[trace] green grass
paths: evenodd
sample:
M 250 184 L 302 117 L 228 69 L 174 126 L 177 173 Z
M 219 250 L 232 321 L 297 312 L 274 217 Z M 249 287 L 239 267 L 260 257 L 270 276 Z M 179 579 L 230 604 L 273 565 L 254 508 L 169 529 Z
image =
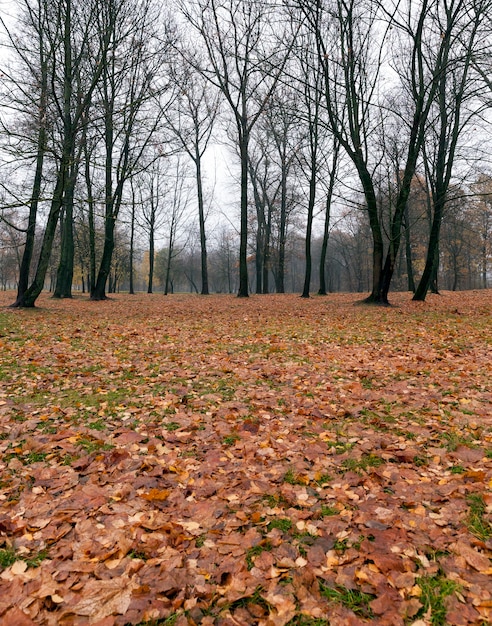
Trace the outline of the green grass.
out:
M 428 576 L 417 578 L 416 583 L 421 589 L 422 593 L 419 599 L 423 606 L 415 616 L 417 619 L 427 614 L 430 608 L 431 614 L 431 622 L 432 626 L 447 626 L 446 615 L 445 598 L 451 595 L 461 588 L 455 581 L 448 580 L 438 573 L 434 576 Z
M 448 452 L 452 452 L 456 450 L 460 445 L 464 445 L 474 447 L 474 439 L 469 436 L 460 435 L 454 432 L 445 432 L 442 434 L 442 438 L 445 442 L 444 446 Z
M 230 434 L 232 435 L 225 436 L 222 441 L 223 444 L 227 446 L 231 446 L 235 444 L 236 442 L 240 440 L 240 439 L 239 435 L 235 434 Z
M 23 459 L 25 464 L 30 464 L 43 461 L 46 459 L 47 453 L 45 452 L 32 451 L 27 454 Z
M 32 556 L 27 558 L 23 558 L 29 568 L 34 568 L 39 567 L 42 561 L 48 558 L 48 552 L 45 548 L 36 554 Z
M 319 618 L 320 619 L 307 616 L 301 614 L 295 617 L 288 622 L 286 626 L 329 626 L 330 622 L 327 620 Z
M 114 448 L 114 445 L 110 444 L 103 443 L 102 441 L 97 440 L 93 440 L 86 438 L 81 438 L 78 442 L 78 446 L 82 447 L 88 455 L 97 451 L 106 451 Z
M 292 527 L 292 521 L 289 519 L 283 518 L 279 518 L 270 521 L 267 526 L 267 530 L 270 531 L 274 529 L 278 529 L 284 532 L 288 532 Z
M 341 512 L 340 511 L 334 507 L 323 505 L 321 506 L 320 517 L 334 516 L 337 515 Z
M 271 608 L 269 604 L 261 595 L 261 593 L 263 590 L 261 586 L 257 586 L 255 590 L 252 595 L 243 597 L 233 602 L 226 607 L 228 610 L 232 612 L 236 609 L 242 607 L 246 607 L 249 605 L 259 605 L 268 612 Z
M 373 618 L 373 614 L 369 604 L 376 596 L 364 593 L 358 590 L 354 590 L 339 586 L 332 588 L 321 582 L 320 585 L 320 594 L 333 603 L 338 603 L 353 611 L 359 617 L 371 619 Z
M 180 424 L 176 422 L 170 421 L 172 422 L 167 422 L 162 424 L 162 427 L 166 430 L 171 432 L 176 430 L 180 428 Z
M 12 565 L 19 560 L 23 560 L 29 568 L 35 568 L 39 566 L 42 561 L 48 558 L 48 551 L 45 549 L 29 557 L 22 557 L 17 554 L 13 548 L 9 547 L 0 550 L 0 567 L 4 569 Z
M 8 547 L 0 550 L 0 567 L 4 569 L 12 565 L 18 558 L 13 548 Z
M 324 474 L 319 477 L 319 478 L 315 480 L 316 484 L 321 487 L 327 484 L 334 479 L 333 478 L 330 474 Z
M 246 553 L 246 557 L 247 569 L 250 570 L 254 567 L 254 560 L 253 562 L 254 557 L 260 555 L 264 551 L 270 551 L 273 547 L 270 542 L 267 541 L 252 547 L 248 549 Z
M 467 526 L 470 532 L 479 539 L 483 541 L 486 541 L 492 537 L 492 525 L 485 519 L 486 505 L 482 495 L 477 493 L 468 495 L 467 501 L 469 508 L 469 512 L 467 520 Z
M 355 472 L 366 471 L 370 467 L 378 467 L 385 463 L 384 459 L 376 455 L 372 454 L 363 454 L 359 459 L 351 458 L 345 459 L 342 464 L 345 471 L 357 471 Z
M 151 620 L 149 621 L 140 622 L 137 626 L 174 626 L 179 618 L 183 613 L 181 612 L 175 612 L 165 618 Z M 131 626 L 131 624 L 127 624 L 124 626 Z
M 306 485 L 306 481 L 301 478 L 299 474 L 295 473 L 293 469 L 289 468 L 287 472 L 285 474 L 283 478 L 283 481 L 289 484 L 294 485 Z

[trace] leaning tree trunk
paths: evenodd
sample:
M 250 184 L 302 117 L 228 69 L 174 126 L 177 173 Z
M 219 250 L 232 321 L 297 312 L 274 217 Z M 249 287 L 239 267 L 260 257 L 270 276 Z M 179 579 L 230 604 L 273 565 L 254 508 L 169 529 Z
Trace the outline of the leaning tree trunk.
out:
M 53 243 L 62 205 L 63 190 L 65 186 L 66 171 L 68 164 L 68 157 L 62 160 L 57 176 L 56 183 L 49 214 L 47 219 L 36 272 L 32 283 L 16 301 L 13 306 L 18 307 L 33 308 L 44 286 L 52 250 Z
M 115 219 L 112 218 L 112 212 L 105 220 L 105 240 L 101 260 L 97 277 L 90 299 L 94 301 L 101 301 L 107 299 L 106 290 L 106 285 L 110 275 L 112 258 L 115 245 Z
M 437 192 L 436 196 L 436 200 L 434 204 L 434 212 L 431 229 L 427 253 L 425 268 L 414 296 L 413 300 L 420 301 L 424 301 L 433 280 L 437 275 L 439 250 L 440 232 L 445 203 L 445 194 Z

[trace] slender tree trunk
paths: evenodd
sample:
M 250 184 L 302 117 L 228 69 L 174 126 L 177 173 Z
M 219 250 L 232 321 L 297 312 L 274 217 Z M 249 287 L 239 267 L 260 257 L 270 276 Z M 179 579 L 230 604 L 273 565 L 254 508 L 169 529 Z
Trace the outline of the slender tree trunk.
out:
M 25 243 L 19 273 L 19 277 L 16 301 L 11 306 L 19 306 L 28 287 L 29 283 L 31 265 L 34 249 L 38 206 L 41 192 L 44 157 L 46 149 L 46 129 L 44 120 L 46 112 L 46 107 L 44 106 L 38 134 L 37 146 L 36 167 L 34 179 L 27 226 Z
M 135 195 L 134 188 L 133 184 L 131 185 L 132 195 L 131 215 L 130 234 L 130 248 L 129 271 L 129 295 L 135 295 L 134 284 L 134 251 L 135 229 Z
M 196 147 L 195 162 L 196 174 L 198 207 L 199 219 L 200 244 L 201 256 L 201 295 L 209 295 L 208 261 L 207 249 L 205 212 L 203 190 L 203 180 L 201 168 L 201 156 L 198 145 Z
M 148 282 L 147 293 L 152 295 L 153 291 L 153 279 L 154 275 L 155 255 L 155 215 L 154 208 L 152 208 L 151 219 L 149 231 L 149 265 Z
M 28 288 L 29 284 L 31 266 L 34 249 L 37 214 L 42 184 L 44 157 L 46 152 L 47 136 L 46 118 L 48 95 L 48 61 L 45 56 L 44 43 L 44 31 L 40 22 L 37 29 L 39 50 L 40 86 L 37 144 L 36 165 L 29 211 L 25 243 L 19 270 L 19 276 L 16 301 L 12 306 L 18 306 Z
M 13 304 L 18 307 L 34 307 L 37 299 L 43 289 L 51 255 L 53 243 L 59 218 L 63 203 L 63 199 L 69 179 L 75 142 L 75 133 L 71 110 L 72 100 L 72 60 L 71 37 L 71 0 L 66 0 L 63 30 L 64 75 L 63 86 L 63 136 L 62 153 L 54 190 L 49 214 L 47 220 L 39 259 L 33 283 L 26 289 L 21 297 Z
M 240 139 L 241 180 L 240 228 L 239 270 L 239 284 L 238 297 L 249 297 L 249 285 L 247 255 L 248 231 L 248 131 L 244 122 Z
M 262 294 L 269 294 L 269 283 L 270 261 L 270 254 L 272 219 L 272 210 L 271 205 L 272 204 L 268 203 L 268 210 L 265 228 L 264 240 L 263 261 Z
M 279 234 L 279 246 L 277 272 L 277 283 L 276 287 L 278 293 L 285 293 L 285 252 L 287 232 L 287 174 L 284 160 L 282 160 L 281 187 L 280 221 Z
M 318 295 L 327 295 L 326 276 L 326 263 L 329 238 L 329 232 L 331 212 L 331 195 L 329 191 L 326 200 L 325 214 L 323 236 L 321 249 L 319 270 L 320 280 Z
M 408 291 L 415 292 L 415 282 L 414 275 L 412 254 L 411 239 L 410 220 L 409 215 L 408 204 L 405 210 L 404 218 L 405 222 L 404 226 L 405 240 L 405 256 L 406 260 L 407 280 L 407 285 Z
M 95 211 L 92 179 L 90 167 L 90 153 L 87 141 L 87 121 L 85 118 L 83 126 L 82 142 L 84 158 L 84 175 L 87 193 L 88 219 L 89 241 L 89 274 L 87 287 L 90 294 L 94 288 L 96 280 L 96 246 L 95 223 Z
M 13 306 L 18 307 L 32 308 L 43 289 L 51 255 L 52 248 L 62 204 L 63 189 L 65 184 L 66 169 L 68 165 L 68 159 L 62 159 L 58 173 L 50 209 L 45 228 L 40 254 L 36 271 L 33 281 L 30 286 L 26 289 L 21 298 L 16 301 Z
M 311 165 L 311 172 L 309 184 L 309 188 L 308 211 L 306 228 L 305 247 L 305 273 L 303 290 L 301 297 L 306 298 L 310 298 L 310 288 L 312 268 L 312 253 L 311 249 L 312 241 L 312 230 L 314 214 L 314 209 L 316 194 L 316 158 L 314 153 Z

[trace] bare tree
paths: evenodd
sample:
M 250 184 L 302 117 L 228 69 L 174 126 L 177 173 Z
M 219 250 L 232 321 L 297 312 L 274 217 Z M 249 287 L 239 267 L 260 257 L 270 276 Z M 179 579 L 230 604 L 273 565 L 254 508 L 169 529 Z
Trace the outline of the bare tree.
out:
M 193 69 L 187 62 L 183 60 L 174 69 L 175 79 L 184 85 L 178 92 L 174 107 L 166 109 L 165 116 L 167 125 L 173 132 L 181 149 L 185 151 L 192 161 L 195 168 L 201 255 L 201 295 L 209 295 L 206 225 L 206 212 L 204 196 L 203 157 L 208 146 L 217 117 L 219 108 L 219 102 L 218 93 L 210 90 L 210 86 L 204 77 Z
M 450 33 L 448 45 L 442 48 L 442 59 L 439 61 L 443 69 L 435 79 L 437 87 L 436 93 L 435 116 L 431 116 L 427 131 L 428 138 L 424 151 L 426 171 L 432 199 L 433 215 L 425 267 L 414 296 L 414 300 L 424 300 L 432 281 L 436 277 L 439 264 L 439 248 L 440 230 L 450 184 L 452 179 L 459 142 L 464 131 L 469 127 L 470 121 L 477 112 L 476 102 L 477 90 L 480 86 L 472 74 L 473 67 L 472 63 L 475 43 L 479 39 L 482 20 L 490 4 L 488 0 L 478 0 L 472 3 L 456 0 L 444 4 L 440 11 L 436 11 L 434 29 L 438 32 Z
M 434 17 L 440 6 L 439 0 L 424 0 L 406 5 L 395 2 L 337 0 L 333 5 L 323 0 L 312 2 L 297 0 L 302 14 L 316 36 L 317 52 L 324 71 L 326 107 L 332 131 L 355 166 L 364 194 L 373 240 L 373 273 L 372 290 L 367 302 L 387 304 L 389 290 L 399 252 L 403 220 L 413 177 L 425 138 L 428 117 L 439 88 L 439 79 L 448 69 L 449 50 L 460 41 L 468 3 L 463 0 L 450 1 L 450 17 L 443 30 Z M 396 118 L 406 138 L 399 189 L 391 213 L 386 254 L 382 225 L 380 219 L 376 186 L 378 164 L 381 157 L 373 140 L 375 129 L 388 123 L 394 124 Z M 391 101 L 378 99 L 382 89 L 382 68 L 392 70 L 407 98 L 404 110 L 391 109 Z M 391 53 L 391 63 L 385 63 L 385 55 Z
M 129 0 L 108 0 L 100 16 L 100 27 L 102 32 L 111 27 L 112 53 L 104 64 L 98 93 L 103 123 L 101 131 L 104 155 L 105 187 L 105 231 L 104 246 L 95 282 L 91 291 L 91 300 L 106 300 L 106 284 L 110 273 L 112 257 L 115 246 L 114 237 L 116 223 L 124 198 L 125 185 L 138 170 L 138 166 L 160 124 L 162 108 L 157 105 L 160 94 L 166 91 L 166 82 L 160 73 L 163 66 L 163 52 L 156 29 L 159 18 L 156 5 L 152 0 L 140 0 L 137 5 Z M 166 39 L 163 45 L 165 50 L 170 41 Z
M 96 61 L 105 57 L 109 48 L 109 38 L 106 30 L 101 35 L 94 60 L 93 72 L 90 76 L 84 92 L 74 99 L 74 73 L 78 64 L 88 56 L 87 42 L 93 41 L 95 22 L 100 0 L 96 0 L 81 7 L 73 8 L 71 0 L 50 4 L 50 28 L 43 26 L 43 31 L 50 40 L 51 48 L 59 51 L 59 56 L 53 61 L 51 82 L 55 111 L 60 122 L 60 140 L 59 151 L 55 154 L 57 161 L 57 171 L 50 209 L 46 222 L 38 263 L 32 283 L 17 299 L 13 306 L 24 307 L 33 307 L 44 286 L 46 274 L 49 266 L 52 248 L 59 217 L 64 203 L 75 153 L 76 139 L 83 115 L 87 108 L 93 92 L 101 74 L 101 64 Z M 77 30 L 72 26 L 77 23 Z
M 45 157 L 48 147 L 48 123 L 49 78 L 52 70 L 54 51 L 52 44 L 45 34 L 50 18 L 47 4 L 43 0 L 33 3 L 23 0 L 19 7 L 20 13 L 14 34 L 0 17 L 0 21 L 5 31 L 16 61 L 16 66 L 10 73 L 5 66 L 1 74 L 8 96 L 4 105 L 15 115 L 11 116 L 14 123 L 18 123 L 19 114 L 27 120 L 28 125 L 33 131 L 34 173 L 31 190 L 31 196 L 28 202 L 29 208 L 25 230 L 24 248 L 20 265 L 16 301 L 20 302 L 29 285 L 30 270 L 33 256 L 38 209 L 41 198 Z M 31 138 L 2 123 L 4 131 L 9 138 L 16 137 L 16 143 L 22 154 Z
M 205 62 L 198 56 L 188 59 L 223 95 L 229 107 L 235 125 L 240 156 L 241 178 L 239 271 L 239 297 L 247 297 L 249 293 L 247 256 L 248 234 L 248 152 L 251 133 L 268 103 L 283 72 L 289 50 L 287 33 L 278 22 L 279 13 L 272 12 L 279 7 L 267 0 L 194 0 L 180 2 L 183 15 L 199 35 L 204 48 Z

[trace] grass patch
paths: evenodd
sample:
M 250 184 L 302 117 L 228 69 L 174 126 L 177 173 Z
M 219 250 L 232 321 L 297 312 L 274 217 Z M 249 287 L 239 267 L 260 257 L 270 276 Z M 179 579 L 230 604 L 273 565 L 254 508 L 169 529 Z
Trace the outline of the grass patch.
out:
M 467 520 L 467 526 L 469 531 L 480 540 L 486 541 L 492 537 L 492 525 L 485 519 L 486 505 L 482 495 L 480 494 L 470 494 L 467 499 L 467 502 L 469 506 L 469 512 Z
M 448 580 L 438 573 L 437 575 L 418 578 L 415 583 L 423 590 L 419 599 L 423 606 L 419 611 L 415 617 L 418 618 L 423 617 L 430 609 L 431 613 L 431 622 L 432 626 L 446 626 L 447 622 L 446 617 L 445 598 L 451 595 L 460 589 L 458 583 Z
M 171 422 L 167 422 L 162 424 L 162 427 L 166 430 L 171 432 L 176 430 L 180 428 L 180 424 L 176 422 L 172 421 Z
M 309 483 L 304 477 L 297 473 L 290 467 L 283 478 L 283 481 L 289 484 L 294 485 L 305 485 Z
M 295 617 L 288 622 L 286 626 L 330 626 L 330 621 L 320 618 L 315 618 L 307 616 L 301 614 Z
M 316 484 L 321 487 L 327 484 L 334 479 L 333 478 L 330 474 L 324 474 L 315 480 Z
M 156 619 L 147 621 L 140 622 L 137 626 L 174 626 L 179 618 L 184 613 L 180 612 L 175 612 L 165 618 Z M 129 623 L 124 626 L 131 626 Z
M 35 568 L 39 566 L 41 562 L 48 558 L 48 550 L 42 550 L 30 557 L 22 557 L 17 554 L 13 548 L 9 547 L 0 550 L 0 567 L 4 569 L 11 566 L 17 561 L 22 560 L 26 563 L 28 568 Z
M 266 611 L 270 611 L 270 604 L 260 595 L 263 590 L 261 586 L 258 586 L 255 590 L 251 596 L 247 596 L 239 599 L 233 602 L 227 607 L 229 611 L 233 611 L 238 608 L 244 607 L 248 607 L 250 605 L 257 605 L 261 607 Z
M 235 434 L 230 434 L 232 435 L 225 436 L 222 441 L 223 445 L 230 446 L 234 445 L 236 442 L 240 440 L 240 439 L 239 435 Z
M 292 520 L 285 518 L 279 518 L 270 521 L 267 526 L 267 529 L 269 532 L 275 528 L 280 530 L 283 532 L 288 532 L 292 527 Z
M 332 602 L 341 604 L 354 612 L 357 616 L 368 619 L 373 619 L 373 613 L 368 604 L 376 597 L 372 595 L 364 593 L 358 590 L 354 590 L 339 586 L 335 588 L 328 587 L 324 583 L 320 582 L 320 591 L 322 596 L 323 596 Z
M 378 467 L 385 463 L 384 459 L 376 455 L 372 454 L 364 454 L 358 459 L 353 458 L 345 459 L 342 464 L 344 471 L 356 471 L 354 472 L 366 471 L 370 467 Z
M 45 460 L 47 456 L 47 452 L 32 451 L 27 454 L 23 459 L 25 464 L 32 464 L 37 462 L 41 462 Z
M 0 550 L 0 567 L 4 569 L 12 565 L 18 558 L 13 548 L 8 547 Z
M 337 508 L 325 505 L 321 505 L 320 517 L 334 516 L 339 514 L 340 512 Z
M 469 436 L 460 435 L 454 432 L 444 432 L 442 435 L 442 439 L 445 441 L 444 446 L 448 452 L 452 452 L 456 450 L 460 445 L 463 445 L 471 447 L 475 447 L 473 443 L 474 439 Z
M 82 447 L 88 455 L 89 454 L 99 451 L 105 451 L 113 449 L 115 446 L 111 444 L 107 444 L 102 442 L 98 440 L 93 440 L 86 438 L 81 438 L 78 442 L 78 446 Z
M 247 569 L 250 570 L 254 567 L 254 557 L 258 556 L 264 551 L 270 551 L 273 546 L 268 540 L 259 544 L 248 549 L 246 553 L 246 557 Z
M 23 558 L 29 568 L 34 568 L 38 567 L 42 562 L 48 558 L 48 551 L 45 549 L 32 556 L 27 558 Z

